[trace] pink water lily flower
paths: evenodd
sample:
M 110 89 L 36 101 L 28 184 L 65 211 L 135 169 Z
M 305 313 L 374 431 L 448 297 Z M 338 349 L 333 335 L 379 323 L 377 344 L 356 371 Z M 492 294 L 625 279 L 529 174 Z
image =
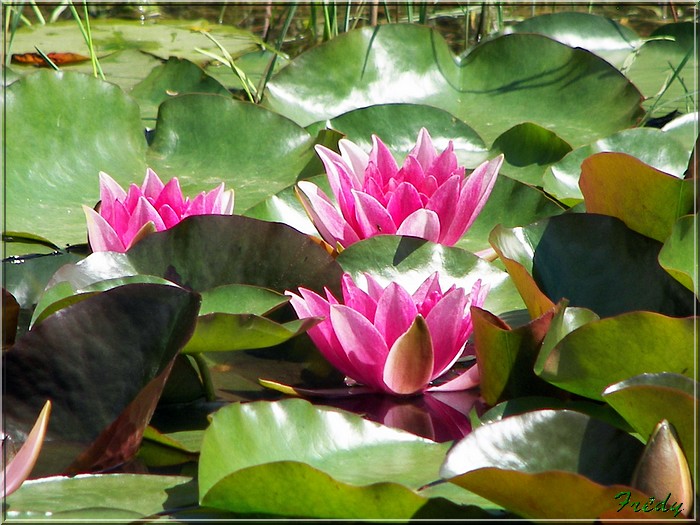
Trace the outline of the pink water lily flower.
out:
M 9 461 L 7 465 L 0 465 L 0 491 L 3 499 L 10 494 L 19 489 L 22 484 L 29 476 L 37 460 L 42 447 L 48 424 L 51 408 L 51 402 L 47 400 L 37 420 L 23 445 L 14 457 Z M 4 447 L 5 435 L 1 432 L 3 439 L 3 449 Z M 4 460 L 5 456 L 5 450 L 0 459 Z
M 465 179 L 465 167 L 459 166 L 451 141 L 444 151 L 438 155 L 427 129 L 423 128 L 419 133 L 417 142 L 400 169 L 386 145 L 373 134 L 373 146 L 369 156 L 352 142 L 345 139 L 339 141 L 340 155 L 320 144 L 315 147 L 324 165 L 332 191 L 335 197 L 335 203 L 316 185 L 308 181 L 300 181 L 297 186 L 297 193 L 306 211 L 323 239 L 332 246 L 346 247 L 360 240 L 380 234 L 393 234 L 419 237 L 451 247 L 461 238 L 474 221 L 484 206 L 491 192 L 503 161 L 502 155 L 480 165 Z
M 112 177 L 100 171 L 100 202 L 99 213 L 87 206 L 83 206 L 87 221 L 89 241 L 93 251 L 109 251 L 124 252 L 149 232 L 165 230 L 172 227 L 188 216 L 209 214 L 232 215 L 234 205 L 234 190 L 225 191 L 223 183 L 208 192 L 202 192 L 192 200 L 183 196 L 177 177 L 164 184 L 153 170 L 149 168 L 141 187 L 131 183 L 127 193 Z
M 343 305 L 326 289 L 326 299 L 309 289 L 299 288 L 299 295 L 288 291 L 293 307 L 300 318 L 323 317 L 323 321 L 308 331 L 309 336 L 327 360 L 351 380 L 375 391 L 399 395 L 408 395 L 428 390 L 464 390 L 478 385 L 479 376 L 476 364 L 460 375 L 440 385 L 430 384 L 450 370 L 461 355 L 473 328 L 470 313 L 471 305 L 482 306 L 489 287 L 477 280 L 469 294 L 454 286 L 443 292 L 439 283 L 439 276 L 435 272 L 412 294 L 394 281 L 385 288 L 369 275 L 365 275 L 367 286 L 365 291 L 356 284 L 347 272 L 342 279 Z

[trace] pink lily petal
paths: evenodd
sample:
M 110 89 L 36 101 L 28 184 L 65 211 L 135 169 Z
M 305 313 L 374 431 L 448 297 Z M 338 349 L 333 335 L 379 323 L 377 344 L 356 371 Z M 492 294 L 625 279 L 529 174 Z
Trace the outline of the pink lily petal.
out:
M 183 215 L 186 216 L 202 215 L 207 213 L 206 204 L 206 196 L 205 192 L 201 192 L 191 201 Z
M 163 188 L 153 206 L 157 209 L 167 204 L 168 204 L 179 217 L 185 212 L 185 201 L 179 184 L 179 180 L 174 176 Z
M 123 202 L 124 206 L 129 214 L 133 213 L 137 205 L 140 198 L 144 197 L 142 193 L 140 188 L 136 185 L 132 183 L 129 187 L 127 192 L 127 196 Z
M 372 135 L 373 146 L 369 156 L 368 164 L 374 164 L 377 168 L 382 177 L 381 180 L 381 184 L 385 185 L 389 179 L 394 177 L 399 170 L 397 163 L 393 156 L 389 150 L 379 137 Z
M 140 197 L 129 219 L 129 224 L 127 230 L 121 240 L 126 244 L 131 244 L 131 241 L 139 230 L 148 222 L 153 222 L 156 231 L 161 231 L 165 229 L 165 225 L 161 217 L 145 197 Z
M 451 177 L 434 192 L 426 206 L 427 209 L 432 210 L 437 214 L 440 219 L 440 224 L 447 228 L 455 221 L 459 196 L 461 178 L 457 174 Z
M 382 378 L 382 373 L 388 350 L 386 343 L 377 329 L 361 314 L 344 305 L 332 305 L 330 319 L 337 338 L 342 346 L 350 361 L 358 371 L 358 376 L 349 376 L 361 383 L 381 390 L 385 388 Z
M 17 454 L 0 472 L 0 487 L 2 487 L 2 495 L 3 499 L 10 494 L 16 491 L 29 476 L 38 458 L 44 439 L 48 425 L 51 408 L 51 401 L 47 401 L 40 413 L 37 420 L 24 443 Z
M 173 227 L 181 221 L 181 217 L 177 214 L 169 204 L 166 204 L 157 209 L 158 214 L 160 215 L 162 219 L 166 229 Z
M 432 337 L 435 355 L 434 379 L 443 374 L 458 359 L 465 341 L 458 340 L 462 330 L 462 320 L 464 316 L 467 299 L 463 289 L 459 288 L 445 294 L 442 298 L 432 309 L 426 318 Z
M 456 213 L 455 218 L 444 235 L 443 242 L 449 245 L 455 244 L 469 228 L 483 208 L 487 201 L 495 184 L 500 169 L 505 158 L 502 154 L 487 162 L 483 163 L 472 172 L 466 180 L 462 187 Z
M 291 292 L 284 292 L 291 297 L 290 302 L 299 318 L 318 317 L 326 317 L 324 321 L 309 329 L 307 333 L 323 356 L 336 368 L 347 375 L 356 377 L 358 372 L 354 365 L 349 360 L 336 336 L 330 321 L 330 304 L 313 291 L 301 288 L 299 296 Z
M 411 156 L 415 157 L 426 173 L 433 164 L 436 157 L 436 151 L 432 141 L 432 139 L 426 128 L 421 128 L 418 137 L 417 142 L 410 154 Z
M 424 187 L 424 182 L 426 177 L 423 168 L 415 157 L 409 155 L 405 160 L 403 165 L 398 175 L 400 179 L 415 186 L 421 193 L 426 193 Z
M 306 181 L 300 181 L 297 185 L 297 195 L 310 218 L 324 240 L 333 246 L 338 242 L 345 247 L 359 241 L 359 237 L 321 189 L 313 183 Z
M 410 395 L 423 389 L 429 383 L 433 369 L 433 348 L 428 327 L 422 316 L 418 314 L 408 330 L 396 339 L 390 350 L 384 367 L 383 380 L 387 387 L 395 393 L 403 395 Z
M 224 192 L 221 196 L 219 204 L 219 213 L 223 215 L 232 215 L 234 210 L 235 194 L 234 189 L 229 189 Z
M 387 347 L 391 347 L 398 338 L 409 329 L 418 314 L 417 308 L 410 295 L 405 289 L 393 281 L 387 287 L 377 304 L 377 308 L 375 316 L 374 325 L 385 340 Z
M 374 177 L 367 177 L 364 182 L 363 186 L 362 191 L 373 197 L 384 206 L 385 206 L 388 201 L 387 196 L 382 188 Z
M 129 221 L 131 213 L 122 202 L 117 201 L 113 203 L 114 216 L 110 219 L 103 216 L 110 224 L 119 237 L 124 243 L 124 237 L 129 226 Z
M 421 305 L 428 297 L 430 295 L 434 293 L 441 293 L 441 289 L 439 281 L 439 275 L 437 271 L 435 271 L 427 278 L 425 280 L 412 295 L 413 300 L 417 305 Z M 424 314 L 424 316 L 428 314 Z
M 438 242 L 440 234 L 440 220 L 435 212 L 427 209 L 421 208 L 412 213 L 404 220 L 396 231 L 396 235 L 401 235 L 412 236 L 426 239 L 432 242 Z
M 455 378 L 438 386 L 429 387 L 426 391 L 431 392 L 443 392 L 467 390 L 475 387 L 480 384 L 480 375 L 478 367 L 478 364 L 475 364 Z
M 224 183 L 222 182 L 216 187 L 208 192 L 205 193 L 204 204 L 205 209 L 207 214 L 212 214 L 215 207 L 220 199 L 220 197 L 224 190 Z
M 373 197 L 367 194 L 353 190 L 352 194 L 355 199 L 355 210 L 358 227 L 363 238 L 367 238 L 379 234 L 394 234 L 396 231 L 396 226 L 386 209 Z
M 155 226 L 152 221 L 148 221 L 137 231 L 131 239 L 126 247 L 127 251 L 141 240 L 152 233 L 157 231 Z
M 394 223 L 399 225 L 411 214 L 424 206 L 416 187 L 406 182 L 399 184 L 396 189 L 390 197 L 387 206 L 387 210 L 393 219 Z
M 343 275 L 341 283 L 344 301 L 344 304 L 364 315 L 370 322 L 374 323 L 377 306 L 377 301 L 366 292 L 357 286 L 348 273 Z
M 357 227 L 354 221 L 354 200 L 351 193 L 351 189 L 357 189 L 361 188 L 361 183 L 355 174 L 347 165 L 340 155 L 325 147 L 318 145 L 315 148 L 325 167 L 330 186 L 343 216 L 353 228 Z
M 99 214 L 87 206 L 83 205 L 83 210 L 86 217 L 88 234 L 88 238 L 90 246 L 93 251 L 107 251 L 124 252 L 126 249 L 119 237 L 110 224 Z
M 164 184 L 154 171 L 150 168 L 147 168 L 147 173 L 141 188 L 141 193 L 147 198 L 154 203 L 164 188 Z
M 372 275 L 368 273 L 364 273 L 365 279 L 367 283 L 367 290 L 369 295 L 376 301 L 380 300 L 384 292 L 384 288 Z
M 471 306 L 483 307 L 486 297 L 490 288 L 488 284 L 484 284 L 478 279 L 474 284 L 470 293 L 467 298 L 467 303 L 465 307 L 465 311 L 467 314 L 464 318 L 462 324 L 462 338 L 467 339 L 473 330 L 473 324 L 470 312 Z
M 127 193 L 123 189 L 114 179 L 104 172 L 99 172 L 100 197 L 101 201 L 100 206 L 100 213 L 109 223 L 114 216 L 113 203 L 117 201 L 125 201 Z
M 425 170 L 427 175 L 435 177 L 439 185 L 443 184 L 448 178 L 454 175 L 459 175 L 462 179 L 464 176 L 464 167 L 459 167 L 457 158 L 454 152 L 453 142 L 449 141 L 448 146 L 434 161 L 430 168 Z
M 361 185 L 364 181 L 364 174 L 369 161 L 369 155 L 366 153 L 354 143 L 346 139 L 341 139 L 338 144 L 342 157 L 352 169 Z

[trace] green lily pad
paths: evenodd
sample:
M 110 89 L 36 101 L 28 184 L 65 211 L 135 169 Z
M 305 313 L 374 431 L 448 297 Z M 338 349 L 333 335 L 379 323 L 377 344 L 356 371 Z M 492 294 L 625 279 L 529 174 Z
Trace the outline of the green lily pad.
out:
M 505 33 L 535 33 L 547 36 L 573 48 L 579 47 L 588 50 L 606 60 L 618 68 L 622 66 L 629 55 L 642 44 L 642 39 L 631 29 L 610 18 L 592 14 L 576 12 L 562 12 L 541 15 L 528 18 L 508 28 Z
M 698 296 L 698 267 L 697 258 L 693 256 L 698 236 L 697 215 L 687 215 L 678 219 L 674 225 L 668 238 L 662 248 L 658 257 L 660 265 L 671 275 L 686 287 Z
M 62 473 L 72 464 L 77 471 L 110 468 L 129 460 L 136 452 L 141 435 L 153 412 L 174 357 L 192 333 L 199 301 L 195 295 L 177 287 L 152 284 L 131 284 L 112 289 L 63 309 L 61 315 L 49 317 L 17 340 L 11 350 L 3 354 L 3 369 L 7 372 L 4 395 L 5 432 L 18 438 L 33 422 L 32 417 L 49 397 L 53 407 L 45 443 L 35 472 Z
M 676 110 L 686 114 L 698 110 L 695 102 L 697 98 L 696 87 L 693 80 L 697 65 L 693 40 L 695 30 L 693 22 L 682 22 L 675 24 L 665 24 L 652 33 L 649 40 L 642 45 L 626 72 L 626 76 L 638 87 L 646 99 L 644 105 L 648 112 L 652 110 L 651 116 L 664 115 Z M 675 70 L 679 70 L 677 77 L 671 82 Z M 668 89 L 664 89 L 669 81 Z
M 685 172 L 695 139 L 689 145 L 680 143 L 675 133 L 649 128 L 634 128 L 621 131 L 592 143 L 576 149 L 548 168 L 543 177 L 544 189 L 568 205 L 574 205 L 584 199 L 579 186 L 579 180 L 583 161 L 594 154 L 602 152 L 616 152 L 628 154 L 656 169 L 681 178 Z
M 497 314 L 523 308 L 523 303 L 507 274 L 486 261 L 463 249 L 444 246 L 417 238 L 388 235 L 380 235 L 353 244 L 339 254 L 337 262 L 360 283 L 364 273 L 369 273 L 385 287 L 392 281 L 399 283 L 411 293 L 426 279 L 435 272 L 439 272 L 441 285 L 445 289 L 454 284 L 469 291 L 478 278 L 491 287 L 485 302 L 484 308 Z
M 170 98 L 181 94 L 192 93 L 210 93 L 222 95 L 230 95 L 227 89 L 217 81 L 208 75 L 197 65 L 187 60 L 171 57 L 167 62 L 152 69 L 148 76 L 130 90 L 131 96 L 135 98 L 139 104 L 142 118 L 156 120 L 159 104 Z
M 197 490 L 192 478 L 183 476 L 171 476 L 124 474 L 99 474 L 97 475 L 81 475 L 73 477 L 54 477 L 31 480 L 24 483 L 21 489 L 7 498 L 7 518 L 12 521 L 62 521 L 74 519 L 105 520 L 133 520 L 147 517 L 197 503 Z
M 670 121 L 661 128 L 666 134 L 676 139 L 684 146 L 687 151 L 692 151 L 698 138 L 696 128 L 698 121 L 698 111 L 679 116 Z
M 317 323 L 316 319 L 295 320 L 281 324 L 261 316 L 246 314 L 211 313 L 206 315 L 200 315 L 193 335 L 183 349 L 183 353 L 217 352 L 254 349 L 270 347 L 280 344 L 306 331 Z
M 148 153 L 148 162 L 163 180 L 177 176 L 183 190 L 187 194 L 208 190 L 223 182 L 235 191 L 235 210 L 240 213 L 295 182 L 298 175 L 312 156 L 313 139 L 306 131 L 280 115 L 253 104 L 234 100 L 230 97 L 210 94 L 190 94 L 169 99 L 161 104 L 155 134 Z
M 500 153 L 504 153 L 504 165 L 502 171 L 517 180 L 535 186 L 542 186 L 542 178 L 545 171 L 548 166 L 558 161 L 571 151 L 571 146 L 551 131 L 533 123 L 526 122 L 517 125 L 502 133 L 494 142 L 490 151 L 490 156 L 496 156 Z
M 437 150 L 441 153 L 447 146 L 449 141 L 453 141 L 454 151 L 460 164 L 472 169 L 487 159 L 487 148 L 480 136 L 469 126 L 444 110 L 426 105 L 394 103 L 396 104 L 379 104 L 353 110 L 325 121 L 319 122 L 307 127 L 311 135 L 326 127 L 340 132 L 366 152 L 370 151 L 372 147 L 371 135 L 376 134 L 388 147 L 400 166 L 405 157 L 415 146 L 419 131 L 423 126 L 427 129 Z
M 586 323 L 563 337 L 554 347 L 541 357 L 535 370 L 541 378 L 569 391 L 594 399 L 602 400 L 604 390 L 610 385 L 643 373 L 670 372 L 692 377 L 694 373 L 694 330 L 697 319 L 693 317 L 684 318 L 670 317 L 647 311 L 635 311 Z
M 581 413 L 565 410 L 536 410 L 479 427 L 456 444 L 449 452 L 441 469 L 441 476 L 460 486 L 483 496 L 527 518 L 534 519 L 584 519 L 591 522 L 603 511 L 617 508 L 616 494 L 629 488 L 622 485 L 628 483 L 642 448 L 642 444 L 626 433 Z
M 574 147 L 633 125 L 641 116 L 641 96 L 634 86 L 606 61 L 585 50 L 572 48 L 544 36 L 531 34 L 511 34 L 485 41 L 475 47 L 467 57 L 458 62 L 440 34 L 428 28 L 412 24 L 389 24 L 345 33 L 297 57 L 268 83 L 263 104 L 305 126 L 369 105 L 399 103 L 425 104 L 443 109 L 470 125 L 489 145 L 499 135 L 515 125 L 529 120 L 550 130 Z
M 59 245 L 66 243 L 84 243 L 86 239 L 85 219 L 81 210 L 81 204 L 93 206 L 99 198 L 98 172 L 105 171 L 125 186 L 136 179 L 140 181 L 145 173 L 144 157 L 146 144 L 140 122 L 138 106 L 116 86 L 79 73 L 40 71 L 14 83 L 5 90 L 5 104 L 6 134 L 13 139 L 6 141 L 5 176 L 6 229 L 41 235 Z
M 411 434 L 370 422 L 348 412 L 315 406 L 301 399 L 289 399 L 277 402 L 259 402 L 229 405 L 215 413 L 203 439 L 199 467 L 200 505 L 237 512 L 291 517 L 300 516 L 325 518 L 386 519 L 407 519 L 419 512 L 429 501 L 416 490 L 434 479 L 450 443 L 439 444 Z M 309 446 L 308 435 L 314 435 L 314 446 Z M 267 430 L 263 434 L 259 432 L 261 425 Z
M 537 317 L 551 308 L 552 304 L 566 298 L 572 306 L 588 307 L 601 317 L 605 317 L 635 310 L 645 310 L 678 316 L 693 315 L 694 295 L 669 275 L 660 267 L 657 259 L 661 246 L 659 242 L 630 230 L 617 218 L 587 213 L 561 214 L 523 227 L 509 228 L 495 227 L 489 240 L 503 260 L 515 284 L 520 291 L 532 316 Z
M 220 286 L 202 292 L 202 303 L 199 316 L 217 312 L 231 314 L 245 314 L 264 315 L 289 302 L 289 297 L 266 288 L 239 284 L 233 284 Z
M 684 375 L 667 372 L 644 373 L 611 385 L 603 391 L 603 399 L 627 420 L 646 442 L 660 420 L 669 420 L 678 434 L 680 444 L 688 459 L 688 464 L 693 465 L 695 455 L 694 444 L 695 422 L 698 418 L 697 399 L 695 395 L 696 384 L 694 380 Z
M 533 367 L 541 344 L 554 314 L 554 309 L 524 326 L 513 329 L 497 317 L 487 311 L 477 307 L 471 307 L 471 313 L 474 330 L 474 339 L 477 361 L 479 368 L 481 393 L 487 405 L 494 405 L 501 401 L 525 395 L 532 395 L 553 393 L 554 389 L 534 374 Z
M 579 183 L 588 212 L 613 216 L 622 220 L 630 229 L 662 242 L 668 238 L 675 223 L 680 216 L 693 212 L 695 180 L 689 179 L 681 179 L 660 171 L 631 156 L 621 153 L 598 153 L 586 159 L 581 166 L 581 177 Z
M 320 246 L 306 236 L 285 225 L 239 216 L 211 216 L 190 216 L 171 229 L 151 234 L 135 245 L 127 253 L 100 252 L 92 254 L 79 264 L 64 267 L 55 275 L 52 284 L 65 279 L 75 286 L 87 284 L 106 279 L 138 274 L 159 276 L 199 292 L 205 292 L 224 285 L 243 284 L 267 288 L 280 293 L 301 286 L 322 292 L 325 285 L 335 291 L 339 290 L 342 270 L 336 261 Z

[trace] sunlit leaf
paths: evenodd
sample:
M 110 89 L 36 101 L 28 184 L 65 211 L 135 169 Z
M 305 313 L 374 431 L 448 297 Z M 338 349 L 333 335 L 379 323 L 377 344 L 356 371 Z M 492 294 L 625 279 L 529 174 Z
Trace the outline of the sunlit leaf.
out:
M 697 255 L 694 256 L 694 250 L 697 245 L 698 231 L 697 215 L 687 215 L 679 218 L 673 226 L 671 233 L 660 251 L 658 258 L 660 265 L 671 275 L 687 288 L 698 295 L 698 264 Z

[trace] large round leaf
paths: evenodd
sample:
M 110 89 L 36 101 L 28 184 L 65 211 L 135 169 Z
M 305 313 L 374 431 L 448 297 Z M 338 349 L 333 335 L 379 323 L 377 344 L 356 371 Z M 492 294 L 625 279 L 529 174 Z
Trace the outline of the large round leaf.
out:
M 695 449 L 694 443 L 695 423 L 698 418 L 698 409 L 696 393 L 697 383 L 689 377 L 669 372 L 645 373 L 609 386 L 603 393 L 604 400 L 608 403 L 629 422 L 645 441 L 653 432 L 659 421 L 666 420 L 671 423 L 678 434 L 679 440 L 690 465 L 694 465 Z
M 489 240 L 501 257 L 532 314 L 541 314 L 563 298 L 568 299 L 571 305 L 589 308 L 603 317 L 635 310 L 647 310 L 677 316 L 693 315 L 694 295 L 664 271 L 657 259 L 661 246 L 659 242 L 628 229 L 619 219 L 602 215 L 574 213 L 558 215 L 523 227 L 509 228 L 495 227 Z M 545 294 L 545 302 L 538 294 Z M 551 303 L 545 305 L 547 297 Z
M 155 134 L 148 153 L 149 163 L 163 179 L 177 176 L 185 193 L 208 190 L 222 182 L 235 191 L 235 210 L 242 212 L 273 194 L 294 183 L 299 173 L 311 157 L 313 140 L 306 131 L 285 118 L 264 108 L 223 96 L 207 94 L 192 94 L 173 98 L 161 104 Z
M 411 434 L 370 422 L 348 412 L 315 406 L 304 400 L 291 399 L 278 402 L 259 402 L 230 405 L 218 411 L 204 435 L 199 465 L 200 504 L 237 512 L 293 517 L 377 519 L 385 518 L 408 519 L 430 501 L 415 491 L 437 477 L 438 469 L 450 444 L 439 444 Z
M 658 170 L 677 176 L 682 177 L 687 167 L 694 140 L 688 144 L 681 144 L 672 133 L 650 128 L 634 128 L 621 131 L 612 135 L 576 149 L 548 168 L 543 177 L 544 189 L 562 201 L 572 205 L 584 200 L 579 185 L 582 162 L 591 155 L 602 152 L 618 152 L 630 155 Z
M 619 68 L 623 65 L 628 56 L 642 43 L 641 38 L 631 29 L 614 20 L 605 17 L 592 14 L 576 12 L 562 12 L 541 15 L 528 18 L 508 28 L 505 33 L 534 33 L 545 35 L 571 47 L 577 47 L 589 50 Z
M 405 157 L 415 146 L 419 131 L 423 127 L 427 129 L 437 150 L 441 153 L 447 146 L 449 141 L 453 141 L 454 151 L 460 164 L 473 169 L 487 158 L 487 149 L 482 139 L 471 127 L 444 110 L 420 104 L 398 104 L 380 104 L 354 110 L 331 119 L 307 127 L 310 133 L 323 126 L 339 131 L 365 151 L 369 152 L 372 146 L 371 134 L 376 134 L 392 152 L 400 166 Z
M 697 321 L 696 317 L 682 318 L 667 317 L 653 312 L 638 311 L 589 322 L 570 332 L 539 360 L 535 370 L 540 377 L 562 388 L 593 399 L 601 400 L 604 390 L 610 385 L 643 373 L 673 372 L 691 377 L 694 372 L 694 329 Z
M 392 24 L 348 32 L 297 57 L 268 83 L 264 104 L 303 125 L 333 117 L 357 108 L 386 103 L 421 103 L 444 109 L 473 127 L 488 144 L 508 128 L 525 121 L 531 121 L 549 129 L 572 145 L 582 144 L 634 124 L 640 117 L 640 93 L 615 68 L 589 51 L 571 48 L 544 36 L 529 34 L 507 35 L 481 43 L 461 63 L 457 63 L 444 39 L 436 31 L 416 25 Z
M 679 217 L 693 212 L 695 181 L 691 179 L 681 179 L 653 168 L 638 159 L 622 153 L 598 153 L 586 159 L 581 166 L 581 177 L 579 181 L 587 211 L 617 217 L 623 221 L 629 228 L 651 238 L 664 242 L 669 236 L 674 225 Z
M 698 227 L 697 214 L 682 216 L 674 225 L 669 236 L 659 254 L 659 262 L 662 267 L 687 288 L 698 295 L 698 261 L 695 252 L 698 236 Z
M 460 486 L 494 501 L 528 518 L 568 519 L 575 518 L 593 521 L 601 512 L 618 507 L 615 497 L 629 481 L 643 446 L 635 438 L 607 424 L 580 413 L 567 410 L 537 410 L 481 426 L 456 444 L 449 452 L 441 469 L 441 475 Z
M 3 368 L 6 373 L 4 399 L 5 431 L 17 438 L 32 423 L 31 418 L 48 398 L 54 403 L 43 453 L 40 459 L 51 463 L 45 470 L 59 473 L 81 453 L 80 465 L 85 465 L 88 458 L 104 468 L 116 466 L 110 460 L 118 458 L 124 461 L 135 454 L 141 435 L 153 412 L 173 358 L 191 335 L 199 303 L 195 295 L 178 287 L 149 284 L 134 284 L 115 288 L 63 309 L 59 314 L 48 317 L 17 341 L 10 351 L 3 354 Z M 103 434 L 109 426 L 109 435 Z
M 41 71 L 14 83 L 5 90 L 5 109 L 6 137 L 6 164 L 5 193 L 6 229 L 40 234 L 58 244 L 86 242 L 85 218 L 81 210 L 81 203 L 93 207 L 99 198 L 98 172 L 104 171 L 124 185 L 135 180 L 140 181 L 145 173 L 144 155 L 146 143 L 141 127 L 138 106 L 116 86 L 83 74 Z
M 138 475 L 133 474 L 104 474 L 100 475 L 81 475 L 73 477 L 54 477 L 27 481 L 20 490 L 7 499 L 7 516 L 12 520 L 35 521 L 39 515 L 42 521 L 88 520 L 94 522 L 101 520 L 136 520 L 164 512 L 170 512 L 181 507 L 196 504 L 197 500 L 196 487 L 191 478 L 183 476 Z
M 385 287 L 391 282 L 396 282 L 403 286 L 411 293 L 426 279 L 435 272 L 439 272 L 441 285 L 445 290 L 454 284 L 469 291 L 477 279 L 490 286 L 490 290 L 483 308 L 498 314 L 523 308 L 523 304 L 507 274 L 484 260 L 460 248 L 448 247 L 417 238 L 388 235 L 381 235 L 355 243 L 340 253 L 337 259 L 344 270 L 352 274 L 355 279 L 361 282 L 364 273 L 369 273 Z

